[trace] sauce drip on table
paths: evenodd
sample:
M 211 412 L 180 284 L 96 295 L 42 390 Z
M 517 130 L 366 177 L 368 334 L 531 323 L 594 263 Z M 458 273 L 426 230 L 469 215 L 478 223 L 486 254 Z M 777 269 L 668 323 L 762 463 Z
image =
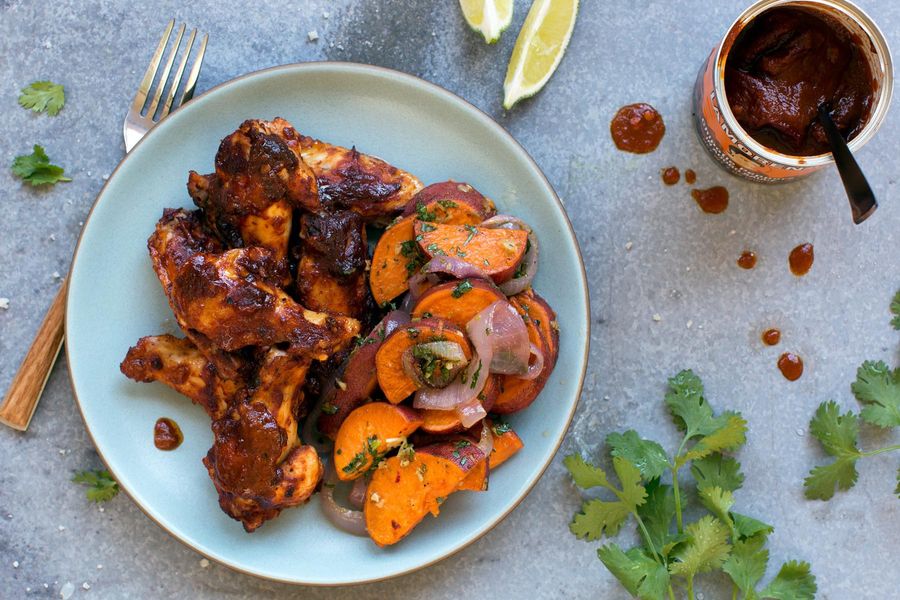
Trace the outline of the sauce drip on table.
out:
M 662 170 L 662 178 L 663 182 L 667 185 L 673 185 L 677 184 L 680 179 L 680 173 L 677 167 L 667 167 Z
M 776 328 L 769 328 L 762 333 L 761 338 L 764 344 L 769 346 L 773 346 L 777 345 L 780 341 L 781 337 L 781 332 Z
M 687 169 L 685 172 L 685 182 L 690 185 L 693 185 L 696 181 L 696 173 L 691 169 Z
M 727 189 L 721 186 L 715 186 L 707 189 L 694 189 L 690 192 L 693 198 L 704 212 L 712 214 L 719 214 L 728 208 L 729 195 Z
M 781 153 L 796 156 L 808 156 L 828 153 L 830 149 L 824 130 L 818 119 L 818 106 L 827 102 L 835 123 L 848 142 L 862 129 L 869 117 L 874 95 L 874 82 L 869 64 L 859 46 L 862 42 L 856 40 L 846 28 L 822 13 L 794 8 L 773 8 L 756 17 L 738 37 L 727 59 L 725 73 L 726 96 L 731 109 L 741 126 L 758 142 Z
M 183 442 L 183 435 L 178 425 L 172 419 L 166 418 L 161 418 L 156 421 L 154 428 L 154 444 L 157 449 L 167 451 L 176 449 Z
M 737 260 L 737 263 L 741 268 L 749 270 L 754 268 L 757 262 L 757 258 L 754 252 L 750 251 L 744 251 Z
M 610 126 L 611 135 L 618 149 L 629 152 L 641 154 L 651 152 L 657 148 L 665 132 L 665 126 L 661 116 L 651 105 L 644 103 L 638 103 L 621 107 L 612 120 Z
M 804 243 L 796 247 L 790 252 L 789 259 L 790 268 L 792 273 L 797 276 L 802 276 L 808 273 L 812 266 L 814 261 L 814 246 L 810 243 Z
M 787 352 L 782 354 L 778 360 L 778 367 L 784 377 L 790 381 L 795 381 L 800 378 L 803 372 L 803 362 L 801 358 L 795 354 Z

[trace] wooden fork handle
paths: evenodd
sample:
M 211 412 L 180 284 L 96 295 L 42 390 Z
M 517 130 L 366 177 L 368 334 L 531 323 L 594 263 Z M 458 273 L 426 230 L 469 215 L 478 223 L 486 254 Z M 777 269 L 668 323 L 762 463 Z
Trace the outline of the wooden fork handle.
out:
M 0 422 L 17 430 L 26 431 L 62 344 L 64 336 L 64 323 L 67 285 L 68 281 L 64 280 L 40 327 L 11 384 L 0 409 Z

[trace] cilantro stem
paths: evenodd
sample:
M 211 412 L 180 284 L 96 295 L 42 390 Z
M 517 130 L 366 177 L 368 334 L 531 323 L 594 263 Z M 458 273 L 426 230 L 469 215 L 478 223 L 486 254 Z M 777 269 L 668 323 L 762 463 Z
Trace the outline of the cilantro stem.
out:
M 869 457 L 884 453 L 891 452 L 891 451 L 900 450 L 900 445 L 892 445 L 894 446 L 889 446 L 878 449 L 872 451 L 864 452 L 860 452 L 858 456 L 865 457 Z
M 648 531 L 643 521 L 636 511 L 633 511 L 632 513 L 643 535 L 648 546 L 651 550 L 657 562 L 664 565 L 661 557 L 658 553 L 651 539 Z
M 691 600 L 695 600 L 695 596 L 693 586 L 693 577 L 692 575 L 687 578 L 687 588 L 688 598 Z
M 677 528 L 679 534 L 683 533 L 683 525 L 681 501 L 678 478 L 678 467 L 672 467 L 673 481 L 673 488 L 676 516 Z
M 674 592 L 671 583 L 667 586 L 668 595 L 670 600 L 675 600 Z
M 732 600 L 737 600 L 738 596 L 738 589 L 737 585 L 733 583 L 732 586 Z

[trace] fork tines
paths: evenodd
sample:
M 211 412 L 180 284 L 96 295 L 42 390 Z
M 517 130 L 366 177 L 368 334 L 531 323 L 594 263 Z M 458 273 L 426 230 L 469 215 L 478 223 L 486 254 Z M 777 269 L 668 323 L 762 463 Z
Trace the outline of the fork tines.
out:
M 179 50 L 186 27 L 183 23 L 179 27 L 159 78 L 157 74 L 162 58 L 175 24 L 174 18 L 168 23 L 142 80 L 131 107 L 131 110 L 154 122 L 164 117 L 171 111 L 177 90 L 181 87 L 182 93 L 175 108 L 192 98 L 200 71 L 209 35 L 203 34 L 190 71 L 185 82 L 181 86 L 181 80 L 198 33 L 196 27 L 191 31 L 182 53 L 182 57 L 170 83 L 169 76 Z M 157 82 L 151 101 L 144 111 L 150 88 L 155 79 Z M 167 88 L 167 92 L 160 108 L 160 101 Z

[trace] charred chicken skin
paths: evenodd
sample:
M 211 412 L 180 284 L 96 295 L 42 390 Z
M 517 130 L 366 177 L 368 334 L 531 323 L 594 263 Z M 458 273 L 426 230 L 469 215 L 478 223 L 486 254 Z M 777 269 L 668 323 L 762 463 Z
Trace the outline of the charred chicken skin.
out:
M 369 288 L 366 278 L 366 265 L 368 254 L 365 225 L 362 219 L 356 212 L 345 210 L 319 214 L 307 214 L 302 216 L 300 233 L 302 253 L 298 266 L 296 284 L 298 296 L 301 303 L 313 310 L 325 310 L 359 319 L 363 317 L 367 307 Z
M 300 136 L 300 154 L 316 176 L 321 204 L 327 210 L 349 209 L 358 213 L 368 222 L 387 223 L 403 209 L 411 199 L 423 186 L 420 180 L 411 174 L 395 167 L 376 157 L 358 152 L 355 147 L 350 149 L 333 145 L 305 136 Z

